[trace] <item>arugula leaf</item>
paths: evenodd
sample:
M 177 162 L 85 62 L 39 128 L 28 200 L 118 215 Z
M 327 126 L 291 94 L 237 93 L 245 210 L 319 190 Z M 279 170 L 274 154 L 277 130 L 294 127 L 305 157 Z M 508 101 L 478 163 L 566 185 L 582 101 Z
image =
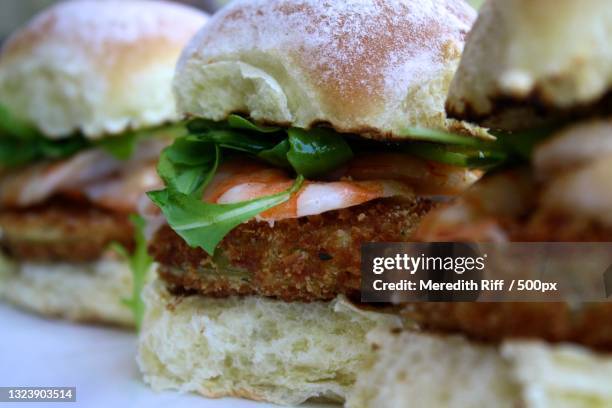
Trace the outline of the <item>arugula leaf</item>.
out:
M 454 152 L 450 152 L 440 147 L 431 145 L 419 144 L 421 145 L 415 145 L 405 149 L 406 152 L 412 155 L 419 157 L 423 159 L 460 167 L 468 167 L 469 158 L 466 154 Z
M 546 139 L 557 130 L 557 127 L 547 127 L 549 128 L 544 128 L 514 133 L 506 132 L 492 132 L 497 138 L 497 144 L 504 149 L 517 155 L 524 160 L 531 160 L 533 151 L 537 145 Z
M 154 129 L 147 129 L 135 132 L 129 132 L 120 136 L 108 137 L 97 142 L 93 142 L 80 135 L 73 136 L 56 140 L 50 139 L 35 131 L 29 131 L 25 134 L 23 129 L 16 130 L 14 117 L 8 126 L 1 105 L 0 107 L 0 166 L 11 167 L 18 167 L 39 160 L 49 159 L 56 160 L 69 157 L 83 150 L 96 147 L 100 147 L 115 157 L 120 160 L 127 160 L 132 156 L 140 140 L 146 137 L 178 137 L 187 135 L 184 125 L 176 125 L 164 126 Z
M 171 146 L 164 149 L 163 154 L 167 155 L 169 160 L 177 164 L 189 166 L 195 166 L 199 165 L 203 162 L 210 152 L 211 143 L 196 136 L 187 136 L 175 140 Z
M 99 141 L 97 145 L 116 158 L 120 160 L 126 160 L 130 158 L 134 152 L 137 144 L 138 136 L 136 132 L 131 132 L 125 135 L 108 137 Z
M 129 131 L 121 135 L 115 136 L 110 136 L 100 140 L 96 144 L 119 160 L 128 160 L 134 153 L 138 144 L 142 139 L 147 138 L 165 137 L 174 139 L 188 135 L 187 130 L 183 124 L 174 124 L 151 129 L 147 129 L 135 131 Z
M 38 150 L 36 146 L 21 139 L 9 138 L 0 138 L 0 167 L 4 166 L 7 167 L 16 167 L 30 162 L 38 156 Z
M 282 131 L 282 129 L 278 127 L 274 127 L 260 126 L 241 116 L 234 114 L 228 116 L 226 121 L 218 122 L 206 119 L 198 118 L 192 120 L 188 122 L 187 127 L 189 133 L 194 134 L 204 133 L 213 130 L 240 130 L 258 133 L 274 133 Z
M 262 151 L 257 155 L 259 158 L 277 167 L 290 169 L 292 167 L 287 157 L 291 147 L 290 143 L 288 139 L 284 139 L 283 141 L 279 143 L 274 147 L 270 149 Z
M 76 136 L 67 139 L 57 140 L 52 140 L 45 138 L 41 138 L 31 142 L 38 147 L 38 152 L 41 157 L 53 159 L 58 159 L 70 156 L 90 146 L 90 143 L 83 137 Z
M 0 136 L 7 135 L 22 139 L 33 139 L 40 136 L 39 132 L 32 126 L 26 122 L 13 116 L 6 107 L 0 105 Z
M 251 154 L 258 154 L 259 152 L 273 148 L 277 143 L 273 140 L 266 138 L 256 137 L 233 130 L 213 130 L 203 135 L 199 136 L 202 140 L 206 140 L 219 145 L 222 147 Z
M 130 219 L 134 227 L 134 234 L 136 246 L 131 255 L 124 247 L 117 243 L 112 244 L 112 249 L 114 250 L 127 260 L 133 276 L 133 290 L 131 299 L 122 299 L 123 304 L 129 307 L 132 311 L 137 328 L 140 330 L 144 313 L 145 306 L 141 296 L 143 288 L 146 283 L 148 273 L 153 263 L 153 259 L 148 255 L 147 248 L 147 244 L 144 233 L 145 226 L 145 222 L 143 218 L 137 215 L 131 215 Z
M 169 188 L 159 191 L 147 193 L 149 197 L 162 211 L 172 229 L 184 239 L 190 246 L 203 248 L 208 254 L 213 255 L 217 246 L 228 233 L 236 227 L 263 212 L 279 205 L 289 200 L 291 196 L 301 188 L 304 180 L 303 176 L 298 176 L 297 180 L 289 190 L 273 195 L 234 204 L 212 204 L 203 202 L 198 196 L 193 194 L 189 195 L 180 193 Z
M 307 131 L 302 129 L 292 128 L 288 130 L 289 137 L 290 149 L 286 156 L 289 162 L 296 172 L 307 177 L 316 177 L 330 172 L 350 160 L 353 156 L 352 150 L 343 137 L 330 130 L 318 128 Z
M 196 143 L 208 143 L 217 145 L 223 149 L 236 151 L 252 155 L 278 167 L 291 168 L 298 174 L 308 177 L 315 177 L 329 172 L 339 167 L 353 157 L 352 149 L 342 136 L 328 129 L 319 128 L 308 130 L 293 128 L 281 131 L 276 128 L 264 128 L 255 125 L 247 120 L 232 114 L 231 119 L 233 126 L 241 128 L 231 128 L 227 125 L 211 123 L 205 120 L 197 119 L 187 125 L 194 133 L 186 139 L 195 146 Z M 165 154 L 175 154 L 171 151 L 182 149 L 176 142 Z M 193 179 L 194 175 L 190 175 L 188 179 Z M 276 134 L 262 134 L 263 132 Z M 176 178 L 172 174 L 169 178 Z
M 85 138 L 78 136 L 57 140 L 53 140 L 45 137 L 31 125 L 24 121 L 12 115 L 4 106 L 0 105 L 0 166 L 13 167 L 21 166 L 33 161 L 44 158 L 48 158 L 55 159 L 67 157 L 84 148 L 90 145 Z
M 278 127 L 270 127 L 260 126 L 256 125 L 247 119 L 237 115 L 233 114 L 229 116 L 227 121 L 230 127 L 236 129 L 248 130 L 257 132 L 262 133 L 273 133 L 277 132 L 282 129 Z
M 428 145 L 421 146 L 417 144 L 414 150 L 414 154 L 433 160 L 455 165 L 471 167 L 486 167 L 498 165 L 508 162 L 531 160 L 534 148 L 558 129 L 563 124 L 558 124 L 548 127 L 518 132 L 490 131 L 496 137 L 496 141 L 486 141 L 461 135 L 456 135 L 436 130 L 416 128 L 405 128 L 405 134 L 422 141 L 438 143 L 440 147 L 435 149 Z M 462 158 L 460 153 L 449 151 L 447 147 L 460 149 L 464 147 L 466 157 Z M 434 150 L 439 150 L 435 154 Z
M 224 123 L 195 118 L 186 125 L 191 135 L 178 139 L 162 153 L 157 170 L 166 185 L 166 189 L 149 193 L 149 197 L 162 211 L 171 227 L 192 247 L 199 247 L 212 254 L 219 243 L 233 228 L 263 212 L 288 200 L 293 192 L 299 189 L 304 177 L 311 178 L 327 174 L 341 166 L 353 157 L 353 148 L 369 151 L 371 145 L 355 143 L 350 144 L 345 137 L 329 129 L 317 128 L 308 130 L 295 128 L 284 129 L 258 126 L 247 119 L 232 114 Z M 202 201 L 203 191 L 214 175 L 220 162 L 226 154 L 233 151 L 255 157 L 277 166 L 293 170 L 298 176 L 296 183 L 290 190 L 271 196 L 229 205 L 208 204 Z M 396 144 L 395 148 L 426 159 L 457 166 L 486 168 L 505 162 L 507 155 L 502 146 L 468 137 L 433 130 L 412 128 L 405 131 L 422 141 Z
M 495 149 L 496 146 L 494 141 L 486 141 L 473 137 L 455 134 L 439 130 L 415 127 L 408 127 L 403 130 L 403 136 L 412 138 L 410 139 L 426 142 L 432 142 L 444 145 L 453 145 L 476 148 L 476 149 L 489 150 Z
M 33 139 L 24 139 L 8 136 L 0 137 L 0 166 L 11 167 L 16 167 L 24 165 L 34 161 L 47 158 L 52 159 L 59 159 L 68 157 L 85 148 L 90 146 L 89 142 L 81 137 L 75 137 L 59 140 L 51 140 L 41 136 Z
M 161 154 L 157 169 L 160 176 L 166 185 L 180 193 L 185 194 L 201 194 L 203 189 L 210 181 L 214 175 L 218 166 L 220 158 L 220 149 L 218 145 L 206 141 L 202 141 L 196 138 L 189 137 L 177 139 L 172 146 L 165 149 Z
M 508 155 L 502 152 L 480 151 L 469 150 L 464 152 L 458 151 L 453 151 L 443 146 L 431 144 L 420 143 L 409 146 L 403 149 L 405 152 L 424 159 L 459 167 L 476 168 L 486 168 L 491 166 L 500 165 L 508 159 Z

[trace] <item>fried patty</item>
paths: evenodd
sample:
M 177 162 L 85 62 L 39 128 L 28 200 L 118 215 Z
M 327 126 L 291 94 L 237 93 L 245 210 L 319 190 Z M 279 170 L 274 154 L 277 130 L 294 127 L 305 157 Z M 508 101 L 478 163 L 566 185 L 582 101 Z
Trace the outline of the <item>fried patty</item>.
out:
M 490 342 L 500 342 L 511 338 L 540 339 L 553 343 L 568 342 L 580 344 L 597 350 L 612 351 L 612 303 L 584 304 L 580 306 L 563 303 L 419 303 L 409 305 L 403 313 L 409 318 L 417 322 L 425 330 L 448 332 L 460 332 L 475 340 Z
M 117 242 L 130 249 L 133 247 L 133 231 L 128 215 L 101 209 L 86 201 L 56 198 L 46 203 L 35 207 L 20 209 L 0 209 L 0 246 L 3 252 L 15 259 L 39 262 L 88 262 L 98 259 L 108 248 L 112 242 Z
M 568 214 L 544 211 L 534 213 L 526 223 L 516 228 L 514 234 L 510 236 L 512 241 L 521 242 L 608 242 L 612 241 L 612 228 L 594 220 L 582 217 L 575 214 Z
M 531 302 L 513 303 L 446 303 L 420 303 L 408 305 L 403 313 L 411 320 L 417 322 L 423 330 L 463 334 L 475 340 L 496 343 L 509 339 L 516 338 L 545 340 L 552 343 L 569 342 L 579 344 L 601 351 L 612 351 L 612 303 L 592 303 L 580 305 L 571 305 L 567 303 L 535 303 Z M 612 240 L 612 230 L 592 221 L 560 214 L 536 213 L 530 219 L 504 223 L 499 222 L 513 242 L 608 242 Z
M 190 248 L 180 237 L 167 226 L 158 231 L 150 246 L 150 251 L 160 266 L 159 270 L 161 278 L 166 281 L 171 290 L 201 294 L 216 297 L 227 297 L 233 295 L 259 295 L 291 301 L 331 300 L 339 294 L 344 294 L 354 299 L 360 299 L 360 261 L 361 245 L 368 242 L 394 242 L 409 241 L 421 217 L 431 209 L 433 204 L 426 200 L 401 201 L 393 199 L 382 199 L 354 207 L 330 212 L 318 215 L 280 221 L 272 225 L 266 222 L 251 221 L 236 228 L 223 240 L 213 258 L 201 249 Z

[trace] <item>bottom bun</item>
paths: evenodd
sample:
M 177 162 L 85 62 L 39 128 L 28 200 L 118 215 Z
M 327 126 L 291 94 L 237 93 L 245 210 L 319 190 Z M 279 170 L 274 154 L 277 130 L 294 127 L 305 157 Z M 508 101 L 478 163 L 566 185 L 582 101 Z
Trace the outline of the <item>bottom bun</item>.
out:
M 23 262 L 14 262 L 0 255 L 0 298 L 21 308 L 50 317 L 59 317 L 81 322 L 121 325 L 130 327 L 134 325 L 132 311 L 120 300 L 131 297 L 132 287 L 132 274 L 127 263 L 116 260 L 106 259 L 95 262 L 82 264 L 58 263 L 38 264 Z
M 146 312 L 139 342 L 139 363 L 145 379 L 155 390 L 176 389 L 185 392 L 195 392 L 211 398 L 233 396 L 281 404 L 296 405 L 310 399 L 344 401 L 357 376 L 372 353 L 365 339 L 371 329 L 399 327 L 399 320 L 394 316 L 380 313 L 360 311 L 342 297 L 332 302 L 290 303 L 258 297 L 216 299 L 200 296 L 179 297 L 171 295 L 160 280 L 156 280 L 149 284 L 144 293 Z
M 348 398 L 347 407 L 353 408 L 372 407 L 382 408 L 389 407 L 601 407 L 612 407 L 612 356 L 593 353 L 585 349 L 568 345 L 555 346 L 538 342 L 510 341 L 498 347 L 474 343 L 457 336 L 444 337 L 419 333 L 404 332 L 396 334 L 378 330 L 368 334 L 368 340 L 378 351 L 370 366 L 360 374 L 353 391 Z

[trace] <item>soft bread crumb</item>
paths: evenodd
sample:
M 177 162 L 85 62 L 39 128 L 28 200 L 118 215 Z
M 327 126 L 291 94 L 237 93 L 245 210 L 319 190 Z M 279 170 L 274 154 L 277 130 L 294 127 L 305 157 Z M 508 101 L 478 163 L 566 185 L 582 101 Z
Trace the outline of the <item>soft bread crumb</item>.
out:
M 521 386 L 521 393 L 524 404 L 529 407 L 612 407 L 612 356 L 593 353 L 586 349 L 569 345 L 552 347 L 544 343 L 508 342 L 502 348 L 502 354 L 504 358 L 512 363 L 512 375 Z
M 336 401 L 343 401 L 371 353 L 365 339 L 366 333 L 375 328 L 395 326 L 399 324 L 395 316 L 360 311 L 341 298 L 333 302 L 289 303 L 258 297 L 216 299 L 198 296 L 180 298 L 169 294 L 161 281 L 154 281 L 145 290 L 144 297 L 147 309 L 140 339 L 138 360 L 145 379 L 155 390 L 176 389 L 185 392 L 194 392 L 210 397 L 236 396 L 294 406 L 311 398 L 321 398 Z
M 80 264 L 59 263 L 38 264 L 13 262 L 0 255 L 0 298 L 19 307 L 47 316 L 64 318 L 76 321 L 134 326 L 132 311 L 120 301 L 131 296 L 132 286 L 132 274 L 128 265 L 120 261 L 104 259 L 96 262 Z
M 475 346 L 459 337 L 441 338 L 409 332 L 397 334 L 381 331 L 374 331 L 368 335 L 368 341 L 377 347 L 376 359 L 374 364 L 360 374 L 356 385 L 347 402 L 348 408 L 385 407 L 513 407 L 516 400 L 516 387 L 511 381 L 507 364 L 493 347 Z
M 392 333 L 388 331 L 376 330 L 368 335 L 368 340 L 376 352 L 370 366 L 359 375 L 356 385 L 348 398 L 347 408 L 424 407 L 557 407 L 612 407 L 612 356 L 594 353 L 586 349 L 570 345 L 554 346 L 541 342 L 519 341 L 508 341 L 499 347 L 471 342 L 459 336 L 439 336 L 414 332 Z

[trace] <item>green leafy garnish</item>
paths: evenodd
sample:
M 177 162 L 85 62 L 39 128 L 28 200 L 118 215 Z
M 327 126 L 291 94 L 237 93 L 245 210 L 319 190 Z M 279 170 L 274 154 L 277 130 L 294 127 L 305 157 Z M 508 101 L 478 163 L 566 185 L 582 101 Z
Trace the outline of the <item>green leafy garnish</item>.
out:
M 238 225 L 288 200 L 300 187 L 305 177 L 313 177 L 327 173 L 341 166 L 353 157 L 353 152 L 343 137 L 330 130 L 316 129 L 309 131 L 294 128 L 284 129 L 258 126 L 243 118 L 233 115 L 226 122 L 221 123 L 198 119 L 194 120 L 187 125 L 191 135 L 178 139 L 162 152 L 158 166 L 158 172 L 167 189 L 149 193 L 149 197 L 163 212 L 169 224 L 189 245 L 202 248 L 211 254 L 225 235 Z M 227 156 L 236 153 L 241 153 L 293 171 L 299 176 L 292 188 L 282 193 L 245 202 L 227 205 L 210 204 L 202 201 L 203 191 L 212 179 L 220 162 Z
M 304 181 L 303 177 L 299 176 L 294 184 L 289 190 L 273 195 L 234 204 L 212 204 L 203 202 L 200 196 L 193 194 L 189 195 L 180 193 L 168 188 L 164 190 L 148 193 L 149 197 L 162 211 L 172 229 L 186 241 L 191 247 L 200 247 L 212 255 L 216 247 L 228 233 L 236 227 L 263 212 L 279 205 L 289 200 L 292 194 L 298 191 Z
M 67 158 L 85 149 L 100 147 L 115 157 L 120 160 L 127 160 L 132 156 L 139 142 L 146 137 L 163 137 L 174 138 L 184 136 L 188 133 L 183 124 L 162 126 L 157 128 L 134 131 L 130 131 L 118 136 L 110 136 L 95 142 L 87 139 L 79 134 L 59 139 L 50 139 L 38 131 L 34 127 L 10 114 L 6 108 L 0 105 L 0 167 L 17 167 L 41 160 L 55 160 Z
M 116 158 L 120 160 L 126 160 L 130 158 L 135 150 L 138 138 L 137 133 L 131 132 L 119 137 L 110 137 L 100 140 L 97 145 Z
M 354 152 L 368 152 L 372 149 L 391 148 L 429 160 L 456 166 L 475 168 L 489 168 L 505 162 L 508 158 L 506 147 L 498 143 L 434 130 L 415 128 L 406 129 L 406 136 L 419 140 L 408 143 L 386 144 L 380 143 L 356 142 L 330 129 L 322 128 L 310 129 L 267 127 L 257 125 L 245 118 L 232 114 L 225 123 L 195 118 L 186 125 L 190 135 L 178 139 L 162 152 L 157 171 L 167 187 L 163 190 L 149 193 L 149 197 L 163 212 L 170 226 L 192 247 L 200 247 L 213 256 L 216 247 L 231 230 L 240 224 L 288 200 L 300 187 L 304 178 L 314 178 L 327 175 L 345 164 L 354 156 Z M 246 155 L 288 170 L 297 175 L 297 181 L 292 188 L 282 193 L 245 202 L 227 205 L 210 204 L 202 201 L 203 192 L 214 176 L 220 163 L 229 156 L 237 154 Z
M 288 158 L 288 154 L 291 148 L 291 145 L 288 139 L 285 139 L 274 147 L 270 149 L 259 152 L 257 156 L 263 160 L 277 167 L 284 168 L 291 168 L 291 164 Z
M 282 131 L 282 129 L 278 127 L 272 127 L 260 126 L 247 119 L 235 114 L 230 114 L 225 122 L 218 122 L 206 119 L 199 118 L 188 121 L 187 128 L 190 133 L 195 134 L 206 132 L 212 130 L 229 129 L 244 130 L 259 133 L 274 133 Z
M 236 129 L 240 129 L 254 131 L 261 133 L 272 133 L 280 131 L 281 129 L 277 127 L 268 127 L 260 126 L 256 125 L 250 121 L 240 116 L 236 115 L 229 115 L 228 122 L 229 126 Z
M 417 128 L 405 128 L 405 136 L 409 136 L 413 139 L 431 143 L 421 144 L 414 144 L 405 150 L 419 156 L 431 160 L 459 166 L 482 168 L 489 168 L 493 166 L 498 166 L 508 163 L 522 162 L 531 160 L 534 148 L 557 130 L 562 125 L 561 123 L 548 127 L 517 132 L 489 131 L 497 140 L 489 141 L 461 135 L 457 135 L 437 130 Z
M 54 140 L 45 137 L 32 126 L 11 114 L 4 106 L 0 105 L 0 167 L 14 167 L 21 166 L 40 159 L 59 159 L 68 157 L 89 146 L 89 142 L 85 138 L 78 136 Z
M 288 161 L 296 172 L 307 177 L 314 177 L 326 174 L 346 163 L 353 157 L 353 153 L 346 140 L 330 130 L 324 129 L 313 129 L 309 131 L 294 128 L 288 130 L 290 148 L 286 154 Z
M 189 136 L 189 137 L 177 139 L 173 145 L 162 152 L 158 165 L 158 173 L 167 186 L 179 193 L 186 194 L 201 194 L 202 190 L 210 181 L 215 172 L 219 162 L 220 154 L 220 147 L 216 144 L 201 140 L 197 138 Z
M 407 146 L 402 151 L 424 159 L 459 167 L 476 168 L 486 168 L 500 164 L 506 161 L 508 157 L 507 153 L 496 151 L 483 151 L 477 150 L 469 151 L 455 151 L 446 146 L 422 143 Z
M 119 160 L 128 160 L 134 153 L 139 142 L 146 138 L 164 137 L 173 139 L 187 135 L 187 132 L 183 124 L 174 124 L 151 129 L 146 129 L 135 131 L 128 131 L 121 135 L 117 136 L 109 136 L 98 141 L 93 145 L 103 149 Z
M 128 250 L 117 242 L 112 245 L 112 249 L 114 250 L 127 260 L 133 276 L 133 286 L 132 297 L 129 299 L 123 299 L 122 302 L 131 309 L 137 328 L 140 329 L 142 322 L 145 307 L 141 296 L 143 288 L 146 283 L 148 273 L 153 263 L 153 259 L 148 255 L 147 248 L 147 244 L 144 233 L 145 225 L 144 219 L 137 215 L 132 215 L 130 218 L 134 228 L 135 248 L 131 255 Z
M 410 139 L 426 142 L 431 142 L 446 145 L 452 145 L 468 147 L 479 149 L 491 149 L 495 148 L 495 144 L 491 141 L 482 140 L 474 137 L 455 134 L 433 129 L 411 127 L 404 129 L 403 134 L 406 137 L 410 137 Z
M 0 105 L 0 136 L 8 135 L 12 135 L 16 138 L 23 139 L 33 139 L 39 136 L 39 134 L 34 127 L 30 126 L 27 122 L 17 118 L 8 111 L 4 106 Z
M 9 167 L 18 167 L 39 160 L 46 159 L 50 159 L 54 160 L 69 157 L 82 150 L 90 146 L 90 143 L 82 137 L 72 137 L 67 139 L 57 140 L 51 140 L 41 136 L 29 139 L 24 139 L 7 136 L 0 136 L 0 166 Z
M 511 133 L 509 132 L 491 132 L 497 137 L 497 144 L 502 149 L 516 155 L 521 159 L 527 161 L 531 160 L 533 151 L 537 145 L 549 137 L 556 131 L 557 127 L 549 127 L 547 128 L 543 128 Z
M 351 148 L 342 136 L 330 130 L 319 128 L 308 130 L 295 128 L 285 129 L 257 126 L 246 119 L 232 114 L 226 123 L 213 122 L 197 119 L 188 124 L 191 134 L 187 139 L 192 148 L 198 143 L 205 143 L 214 144 L 225 150 L 231 150 L 255 156 L 276 166 L 288 168 L 292 168 L 297 174 L 301 174 L 307 177 L 314 177 L 328 172 L 342 165 L 354 156 Z M 167 150 L 166 154 L 173 155 L 174 150 L 184 149 L 186 147 L 176 144 Z
M 273 148 L 275 145 L 274 139 L 257 137 L 234 130 L 212 130 L 198 137 L 200 140 L 205 141 L 219 145 L 221 147 L 251 154 L 258 154 L 259 152 Z

